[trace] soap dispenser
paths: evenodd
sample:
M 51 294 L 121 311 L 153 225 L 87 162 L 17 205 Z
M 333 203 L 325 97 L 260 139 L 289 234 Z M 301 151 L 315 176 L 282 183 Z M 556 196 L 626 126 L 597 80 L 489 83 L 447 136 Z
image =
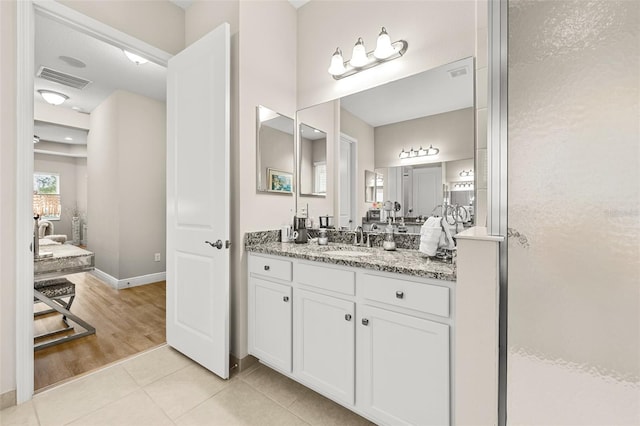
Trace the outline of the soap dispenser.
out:
M 394 228 L 391 222 L 391 218 L 388 219 L 388 224 L 385 228 L 385 234 L 383 244 L 383 249 L 388 251 L 392 251 L 396 250 L 396 245 L 394 237 Z

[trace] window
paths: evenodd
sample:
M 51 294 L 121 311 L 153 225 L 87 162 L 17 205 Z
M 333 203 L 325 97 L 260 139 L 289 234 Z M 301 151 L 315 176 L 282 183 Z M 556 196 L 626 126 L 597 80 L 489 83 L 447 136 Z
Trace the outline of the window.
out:
M 59 220 L 61 214 L 60 191 L 60 178 L 58 174 L 52 173 L 35 172 L 34 174 L 33 189 L 33 210 L 34 214 L 39 214 L 41 219 L 52 220 Z
M 326 162 L 316 162 L 313 167 L 314 177 L 314 187 L 313 194 L 326 194 L 327 183 L 326 174 Z

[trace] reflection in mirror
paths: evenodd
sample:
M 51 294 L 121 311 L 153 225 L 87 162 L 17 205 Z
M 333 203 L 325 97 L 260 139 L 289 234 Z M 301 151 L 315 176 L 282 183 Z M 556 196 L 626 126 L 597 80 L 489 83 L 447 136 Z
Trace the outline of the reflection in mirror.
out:
M 271 110 L 263 106 L 258 106 L 256 110 L 257 126 L 257 151 L 256 160 L 257 191 L 291 195 L 293 191 L 293 179 L 295 166 L 294 151 L 294 120 Z
M 383 193 L 383 181 L 384 183 L 383 175 L 369 170 L 365 170 L 365 203 L 381 202 L 384 200 Z
M 327 134 L 323 131 L 312 127 L 302 122 L 299 126 L 300 131 L 299 135 L 300 145 L 300 168 L 299 187 L 301 196 L 310 196 L 325 197 L 327 190 Z
M 365 218 L 380 218 L 374 222 L 384 222 L 389 216 L 407 225 L 401 228 L 418 233 L 425 217 L 442 213 L 442 205 L 459 201 L 450 199 L 452 186 L 459 182 L 469 181 L 469 189 L 473 188 L 473 174 L 461 177 L 462 166 L 457 163 L 463 160 L 466 171 L 473 170 L 475 145 L 474 128 L 473 58 L 468 58 L 345 97 L 341 99 L 341 132 L 358 140 L 359 164 L 382 175 L 381 201 L 392 201 L 395 211 L 387 212 L 372 201 L 369 183 L 365 183 L 364 204 L 357 218 L 367 228 L 371 221 Z M 463 199 L 465 208 L 473 210 L 473 198 Z M 369 182 L 368 175 L 364 175 L 365 182 Z

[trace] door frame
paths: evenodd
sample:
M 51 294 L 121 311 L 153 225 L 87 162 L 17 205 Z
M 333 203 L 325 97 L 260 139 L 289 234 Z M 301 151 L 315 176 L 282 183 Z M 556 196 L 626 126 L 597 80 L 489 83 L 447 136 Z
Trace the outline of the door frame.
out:
M 339 142 L 337 152 L 337 156 L 339 160 L 337 167 L 338 172 L 337 174 L 338 190 L 339 188 L 337 199 L 337 210 L 333 215 L 338 218 L 338 223 L 341 215 L 340 196 L 339 196 L 342 185 L 340 174 L 341 150 L 341 146 L 343 142 L 349 143 L 350 147 L 350 162 L 349 166 L 351 171 L 350 175 L 351 181 L 349 184 L 350 191 L 352 195 L 350 201 L 350 220 L 355 230 L 358 215 L 357 211 L 358 201 L 357 203 L 358 195 L 357 189 L 358 175 L 358 140 L 344 133 L 340 132 Z
M 17 405 L 30 400 L 34 393 L 33 320 L 33 256 L 30 245 L 33 233 L 32 202 L 31 190 L 33 175 L 33 143 L 25 143 L 32 140 L 34 113 L 34 36 L 35 30 L 34 17 L 37 12 L 79 31 L 120 48 L 140 54 L 155 63 L 166 67 L 172 55 L 145 42 L 52 0 L 26 0 L 17 2 L 16 55 L 17 66 L 16 99 L 16 185 L 16 314 L 16 393 Z

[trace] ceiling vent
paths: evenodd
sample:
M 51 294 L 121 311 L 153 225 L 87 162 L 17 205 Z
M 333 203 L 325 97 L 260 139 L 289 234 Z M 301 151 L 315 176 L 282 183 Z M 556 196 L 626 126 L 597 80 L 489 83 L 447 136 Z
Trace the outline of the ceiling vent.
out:
M 91 83 L 91 81 L 75 76 L 43 66 L 41 67 L 36 75 L 37 76 L 49 81 L 55 82 L 66 86 L 81 90 Z
M 468 71 L 466 66 L 464 66 L 462 67 L 450 70 L 448 70 L 448 72 L 451 78 L 454 78 L 462 76 L 467 75 Z

